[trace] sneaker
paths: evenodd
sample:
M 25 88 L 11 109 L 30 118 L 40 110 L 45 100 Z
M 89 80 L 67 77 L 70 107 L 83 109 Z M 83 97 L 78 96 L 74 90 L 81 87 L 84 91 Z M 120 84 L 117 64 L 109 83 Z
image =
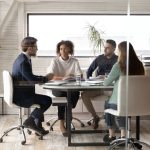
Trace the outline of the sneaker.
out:
M 138 143 L 134 142 L 134 146 L 138 149 L 141 150 L 142 149 L 142 145 Z
M 116 136 L 110 138 L 109 135 L 110 134 L 106 134 L 103 138 L 103 140 L 105 143 L 109 143 L 109 145 L 112 141 L 116 140 Z
M 96 115 L 93 119 L 93 121 L 92 125 L 93 129 L 97 129 L 98 128 L 100 119 L 99 116 Z

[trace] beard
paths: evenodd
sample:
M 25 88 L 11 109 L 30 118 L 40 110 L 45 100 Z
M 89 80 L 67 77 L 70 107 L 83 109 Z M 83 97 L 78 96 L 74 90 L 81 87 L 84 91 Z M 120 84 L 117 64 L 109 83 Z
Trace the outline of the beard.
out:
M 33 54 L 29 54 L 31 55 L 29 56 L 36 57 L 36 53 L 31 53 Z

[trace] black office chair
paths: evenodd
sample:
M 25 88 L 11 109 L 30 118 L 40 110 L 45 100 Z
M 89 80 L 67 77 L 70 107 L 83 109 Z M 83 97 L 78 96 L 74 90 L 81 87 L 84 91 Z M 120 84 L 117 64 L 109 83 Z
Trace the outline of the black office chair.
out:
M 12 107 L 17 107 L 19 110 L 19 125 L 11 127 L 7 130 L 4 133 L 0 138 L 0 143 L 4 142 L 3 141 L 3 137 L 8 135 L 8 133 L 15 129 L 20 130 L 23 135 L 24 140 L 21 143 L 23 146 L 26 142 L 26 136 L 24 130 L 25 127 L 22 124 L 22 107 L 20 107 L 14 104 L 13 101 L 13 82 L 11 74 L 10 75 L 9 71 L 4 70 L 3 73 L 3 78 L 4 94 L 4 101 L 9 105 L 7 106 L 14 108 Z M 43 139 L 43 135 L 42 134 L 37 132 L 38 131 L 34 131 L 39 135 L 39 139 L 41 140 Z

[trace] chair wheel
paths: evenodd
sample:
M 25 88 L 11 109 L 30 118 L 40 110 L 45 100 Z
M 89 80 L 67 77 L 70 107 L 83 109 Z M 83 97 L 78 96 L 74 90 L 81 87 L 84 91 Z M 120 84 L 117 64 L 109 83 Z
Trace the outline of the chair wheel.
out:
M 53 127 L 50 127 L 50 131 L 53 131 Z
M 20 127 L 18 127 L 17 130 L 20 130 Z
M 89 121 L 86 123 L 90 126 L 91 126 L 91 122 Z
M 28 130 L 27 131 L 27 132 L 30 136 L 32 133 L 32 131 Z
M 23 146 L 26 142 L 27 141 L 22 141 L 21 143 Z
M 0 143 L 4 142 L 3 141 L 2 137 L 1 139 L 0 137 Z
M 75 130 L 74 126 L 73 128 L 71 128 L 72 131 L 76 131 Z
M 39 140 L 43 140 L 43 136 L 41 136 L 40 135 Z
M 6 132 L 3 133 L 6 135 L 4 136 L 8 136 L 8 134 L 5 134 Z
M 86 126 L 82 123 L 81 122 L 81 127 L 85 127 Z
M 42 135 L 36 132 L 35 133 L 36 136 L 40 136 Z
M 50 126 L 50 123 L 48 122 L 45 123 L 47 124 L 45 125 Z

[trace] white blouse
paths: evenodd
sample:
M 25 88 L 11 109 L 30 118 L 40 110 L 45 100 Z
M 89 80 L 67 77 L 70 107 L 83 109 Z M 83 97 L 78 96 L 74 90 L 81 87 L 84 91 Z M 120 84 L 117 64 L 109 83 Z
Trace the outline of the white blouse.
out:
M 47 70 L 49 72 L 47 73 L 52 73 L 57 76 L 63 76 L 63 77 L 70 74 L 76 75 L 78 74 L 82 74 L 82 73 L 79 63 L 77 59 L 73 57 L 69 57 L 69 59 L 68 60 L 64 60 L 60 57 L 56 57 L 54 58 L 53 58 L 50 65 Z

